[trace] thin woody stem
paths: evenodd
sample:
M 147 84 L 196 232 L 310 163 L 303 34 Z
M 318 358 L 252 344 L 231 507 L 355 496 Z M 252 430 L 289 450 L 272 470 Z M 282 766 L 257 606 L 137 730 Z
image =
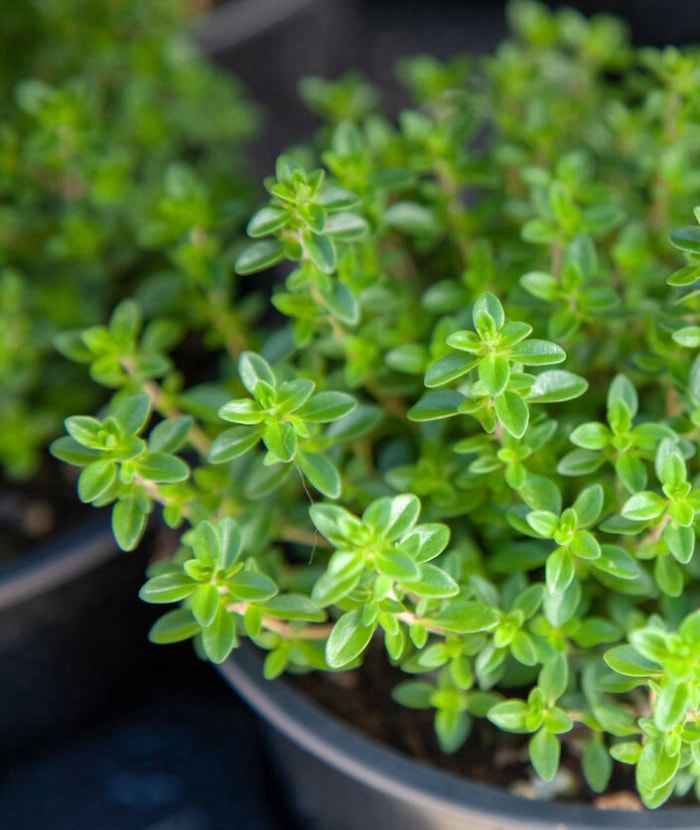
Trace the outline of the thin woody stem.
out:
M 333 623 L 310 623 L 305 627 L 297 630 L 292 623 L 264 614 L 261 621 L 262 626 L 268 630 L 278 634 L 285 639 L 296 639 L 317 640 L 326 639 L 330 634 L 333 628 Z M 251 605 L 247 602 L 231 603 L 225 607 L 229 611 L 243 616 Z

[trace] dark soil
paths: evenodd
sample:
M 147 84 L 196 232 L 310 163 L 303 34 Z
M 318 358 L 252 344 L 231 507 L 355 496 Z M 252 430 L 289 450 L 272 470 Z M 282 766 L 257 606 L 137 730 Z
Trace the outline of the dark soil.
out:
M 482 719 L 475 719 L 472 733 L 466 744 L 454 755 L 446 755 L 440 749 L 434 733 L 432 711 L 407 709 L 391 699 L 392 688 L 407 676 L 387 663 L 381 644 L 376 644 L 369 652 L 362 668 L 340 673 L 314 673 L 292 677 L 291 682 L 328 712 L 372 738 L 424 764 L 478 783 L 503 789 L 515 795 L 598 807 L 607 809 L 644 810 L 637 795 L 632 768 L 617 764 L 608 791 L 603 795 L 596 794 L 587 786 L 580 771 L 580 761 L 575 739 L 563 743 L 561 768 L 552 785 L 543 785 L 529 765 L 527 747 L 529 736 L 502 733 Z M 696 802 L 690 797 L 669 802 L 665 808 L 695 806 Z

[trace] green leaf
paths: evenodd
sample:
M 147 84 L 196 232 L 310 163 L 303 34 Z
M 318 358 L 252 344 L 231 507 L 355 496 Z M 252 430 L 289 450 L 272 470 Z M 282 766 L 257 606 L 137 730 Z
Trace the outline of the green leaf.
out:
M 700 226 L 687 226 L 673 231 L 670 237 L 670 240 L 674 246 L 690 253 L 700 254 Z
M 547 704 L 551 706 L 555 702 L 563 695 L 566 690 L 568 683 L 568 665 L 566 657 L 562 653 L 558 653 L 546 662 L 540 672 L 538 679 L 538 686 L 542 690 Z
M 72 465 L 79 466 L 85 466 L 95 461 L 99 456 L 99 452 L 93 449 L 89 449 L 80 444 L 71 436 L 62 436 L 51 443 L 49 448 L 52 455 L 59 460 Z
M 584 378 L 564 370 L 547 370 L 538 375 L 527 396 L 528 402 L 543 403 L 550 403 L 561 402 L 577 398 L 584 394 L 588 388 L 588 383 Z
M 171 453 L 179 450 L 186 442 L 193 423 L 193 418 L 188 415 L 181 415 L 173 418 L 169 418 L 161 422 L 150 432 L 148 445 L 151 452 Z
M 308 230 L 304 230 L 301 234 L 301 239 L 305 253 L 310 261 L 324 274 L 332 274 L 336 266 L 336 250 L 330 237 Z
M 432 388 L 444 385 L 461 377 L 469 372 L 479 364 L 479 359 L 470 355 L 458 353 L 452 353 L 441 358 L 429 366 L 425 375 L 425 384 L 428 388 Z
M 142 313 L 139 305 L 134 299 L 128 299 L 122 301 L 117 305 L 112 314 L 109 323 L 109 330 L 111 334 L 121 339 L 129 339 L 136 336 L 142 324 Z
M 275 457 L 275 461 L 281 463 L 289 463 L 294 459 L 297 451 L 297 436 L 292 424 L 282 421 L 275 421 L 267 426 L 263 432 L 262 439 L 269 452 Z
M 613 545 L 603 544 L 601 547 L 601 557 L 593 561 L 593 566 L 598 570 L 620 579 L 630 580 L 635 579 L 640 575 L 640 566 L 631 554 L 621 547 Z
M 551 302 L 555 300 L 559 292 L 559 284 L 556 278 L 549 273 L 534 271 L 524 274 L 520 279 L 520 284 L 528 293 L 537 298 L 547 302 Z
M 690 527 L 685 527 L 671 523 L 665 527 L 662 536 L 674 558 L 682 564 L 688 564 L 693 557 L 695 550 L 695 544 L 696 536 L 694 528 Z
M 156 644 L 170 644 L 180 642 L 191 638 L 200 632 L 200 627 L 194 618 L 192 612 L 188 609 L 176 609 L 166 613 L 157 620 L 150 629 L 148 636 L 150 641 Z
M 619 454 L 614 464 L 616 473 L 624 486 L 630 493 L 636 493 L 646 487 L 647 481 L 647 471 L 645 466 L 641 459 L 629 453 Z
M 339 547 L 344 547 L 350 539 L 356 537 L 361 538 L 362 530 L 362 524 L 359 519 L 343 508 L 332 504 L 315 503 L 309 509 L 309 514 L 318 531 L 332 544 Z
M 582 757 L 582 770 L 587 783 L 595 793 L 601 793 L 605 791 L 612 775 L 613 767 L 612 760 L 609 753 L 601 740 L 594 736 L 586 745 Z
M 434 727 L 441 751 L 447 754 L 453 753 L 460 749 L 468 737 L 472 722 L 471 718 L 467 712 L 450 709 L 441 709 L 436 712 L 434 720 Z
M 692 285 L 700 279 L 700 267 L 696 266 L 686 266 L 674 272 L 667 280 L 667 284 L 676 287 L 683 287 Z
M 412 421 L 421 422 L 437 420 L 458 415 L 458 408 L 465 398 L 462 394 L 452 390 L 439 390 L 441 391 L 430 392 L 425 395 L 413 406 L 408 410 L 407 417 Z
M 529 756 L 536 773 L 545 781 L 551 781 L 554 777 L 559 766 L 561 750 L 560 742 L 556 736 L 542 728 L 531 740 L 529 744 Z
M 528 243 L 546 245 L 553 241 L 556 235 L 556 228 L 551 224 L 541 219 L 530 219 L 523 225 L 521 233 L 522 239 Z
M 538 661 L 538 652 L 532 639 L 528 634 L 522 631 L 517 631 L 514 636 L 510 644 L 511 653 L 518 662 L 526 666 L 535 666 Z
M 246 231 L 249 236 L 255 238 L 265 236 L 271 234 L 280 229 L 287 223 L 290 215 L 287 209 L 273 205 L 269 205 L 257 211 L 251 218 L 247 226 Z
M 263 677 L 267 680 L 272 680 L 282 675 L 289 664 L 289 648 L 285 645 L 274 649 L 266 655 L 263 665 Z
M 680 760 L 680 754 L 670 758 L 666 752 L 663 740 L 657 739 L 651 739 L 644 744 L 636 766 L 636 779 L 638 788 L 642 791 L 652 791 L 660 789 L 671 781 L 677 772 Z
M 340 497 L 342 485 L 339 473 L 334 464 L 324 454 L 309 452 L 301 452 L 296 455 L 296 460 L 303 474 L 318 491 L 329 498 L 336 499 Z
M 672 333 L 672 340 L 685 348 L 694 349 L 698 348 L 700 345 L 700 326 L 685 326 L 678 329 Z
M 505 316 L 503 308 L 497 297 L 493 294 L 489 292 L 483 292 L 477 299 L 474 304 L 472 312 L 472 316 L 475 328 L 481 338 L 487 340 L 495 336 L 495 334 L 501 330 L 505 323 Z
M 621 374 L 617 374 L 610 385 L 607 397 L 607 404 L 608 410 L 613 409 L 616 404 L 622 403 L 632 419 L 637 413 L 638 409 L 638 396 L 634 386 L 627 376 Z
M 333 185 L 324 184 L 323 188 L 317 202 L 321 206 L 334 211 L 352 208 L 360 203 L 360 198 L 353 193 L 343 188 Z
M 413 528 L 417 521 L 420 514 L 421 506 L 420 499 L 412 494 L 403 494 L 392 498 L 386 497 L 375 500 L 365 510 L 362 517 L 364 523 L 375 528 L 379 535 L 386 541 L 395 541 Z
M 435 689 L 431 684 L 423 681 L 407 680 L 399 683 L 392 691 L 392 698 L 397 702 L 406 707 L 417 709 L 427 709 L 432 708 L 431 699 Z
M 117 543 L 122 550 L 129 551 L 136 548 L 146 528 L 147 514 L 143 507 L 141 498 L 137 495 L 129 495 L 118 500 L 115 504 L 112 511 L 112 528 Z
M 643 491 L 632 496 L 625 502 L 621 510 L 621 517 L 637 521 L 652 521 L 659 518 L 664 512 L 666 508 L 667 501 L 659 495 L 650 491 Z
M 230 401 L 218 410 L 218 414 L 220 418 L 228 422 L 247 425 L 254 425 L 262 422 L 265 416 L 265 413 L 257 402 L 249 398 L 245 398 Z
M 123 434 L 128 435 L 137 434 L 145 425 L 149 417 L 151 410 L 151 402 L 148 394 L 133 395 L 120 403 L 111 414 L 119 426 Z
M 82 446 L 92 449 L 101 449 L 103 444 L 101 436 L 102 430 L 102 424 L 98 419 L 88 416 L 71 416 L 66 419 L 65 424 L 66 429 L 71 437 Z
M 401 544 L 403 550 L 410 551 L 412 556 L 417 563 L 424 563 L 433 559 L 443 552 L 449 542 L 450 536 L 450 529 L 447 525 L 435 523 L 418 525 L 410 530 L 403 538 Z
M 553 538 L 559 526 L 559 519 L 557 515 L 549 511 L 539 510 L 534 510 L 527 514 L 525 518 L 528 524 L 535 532 L 539 536 L 546 538 Z
M 598 268 L 598 257 L 596 247 L 591 237 L 588 234 L 582 233 L 576 236 L 567 247 L 566 254 L 566 263 L 575 263 L 578 267 L 583 277 L 588 279 L 596 275 Z
M 225 517 L 217 523 L 216 530 L 219 541 L 218 567 L 224 571 L 228 571 L 238 558 L 241 551 L 241 542 L 242 540 L 240 527 L 236 521 L 229 517 Z
M 212 522 L 208 521 L 200 521 L 194 528 L 191 537 L 191 543 L 194 555 L 199 562 L 203 563 L 213 568 L 219 558 L 220 552 L 220 538 L 216 528 Z
M 365 237 L 369 231 L 369 226 L 365 219 L 355 213 L 342 212 L 334 214 L 328 218 L 325 229 L 328 234 L 334 238 L 344 242 L 354 241 Z
M 277 389 L 276 402 L 276 409 L 277 413 L 287 414 L 295 412 L 303 406 L 311 396 L 315 387 L 314 381 L 304 378 L 297 378 L 293 380 L 284 382 L 279 385 Z
M 82 471 L 78 480 L 78 495 L 81 501 L 89 503 L 99 499 L 112 485 L 115 481 L 117 476 L 117 464 L 111 459 L 93 461 Z
M 224 604 L 220 604 L 213 622 L 202 630 L 202 645 L 207 658 L 214 663 L 219 664 L 225 661 L 237 643 L 234 616 L 226 610 Z
M 584 489 L 576 499 L 572 507 L 577 517 L 577 523 L 578 527 L 585 527 L 594 524 L 598 519 L 602 511 L 604 498 L 603 489 L 600 484 L 594 484 Z
M 604 619 L 590 617 L 583 622 L 576 631 L 571 634 L 571 637 L 577 645 L 587 648 L 606 643 L 611 643 L 619 641 L 622 635 L 620 628 L 616 625 Z
M 346 284 L 337 279 L 333 279 L 328 285 L 322 284 L 319 288 L 319 293 L 327 310 L 340 321 L 350 326 L 355 326 L 360 322 L 361 316 L 360 306 L 354 293 Z
M 484 356 L 478 363 L 479 378 L 483 384 L 488 395 L 495 397 L 499 395 L 505 390 L 510 378 L 510 364 L 507 358 L 503 356 L 491 353 Z
M 357 408 L 357 402 L 350 394 L 334 391 L 323 391 L 313 395 L 295 414 L 304 420 L 316 423 L 327 423 L 339 420 Z
M 557 548 L 547 559 L 545 569 L 546 579 L 546 583 L 549 593 L 553 595 L 558 595 L 563 593 L 573 581 L 575 577 L 575 567 L 573 557 L 566 548 Z
M 441 232 L 442 226 L 432 209 L 414 202 L 401 201 L 393 204 L 385 211 L 382 217 L 384 224 L 411 236 L 434 236 Z
M 612 648 L 603 655 L 605 661 L 613 670 L 626 677 L 634 677 L 645 678 L 656 675 L 660 670 L 659 665 L 655 662 L 644 657 L 630 645 L 623 645 Z
M 662 685 L 654 706 L 653 715 L 653 720 L 660 730 L 665 733 L 670 731 L 679 724 L 685 721 L 686 715 L 691 705 L 691 696 L 689 686 L 685 683 L 677 683 L 667 682 Z
M 414 579 L 404 578 L 400 580 L 402 584 L 406 589 L 420 597 L 433 598 L 443 598 L 455 596 L 460 592 L 459 586 L 452 577 L 443 570 L 431 564 L 423 564 L 418 566 L 418 576 Z
M 527 430 L 529 419 L 529 413 L 527 405 L 520 395 L 514 392 L 507 390 L 494 398 L 494 407 L 498 419 L 508 433 L 516 438 L 521 438 Z
M 639 758 L 642 748 L 640 743 L 629 741 L 614 744 L 610 749 L 610 753 L 613 758 L 621 763 L 630 764 L 636 764 Z
M 226 430 L 218 435 L 212 442 L 208 455 L 208 460 L 214 464 L 225 463 L 246 453 L 258 443 L 263 434 L 264 429 L 247 426 L 237 426 Z
M 483 343 L 479 336 L 472 331 L 460 330 L 449 335 L 446 339 L 446 345 L 452 348 L 472 354 L 480 355 L 483 351 Z
M 683 569 L 669 556 L 662 556 L 656 559 L 653 572 L 655 580 L 660 590 L 665 594 L 672 597 L 680 597 L 683 593 L 685 581 Z
M 189 476 L 189 468 L 185 462 L 173 455 L 166 453 L 154 452 L 145 454 L 139 458 L 136 465 L 139 473 L 144 479 L 157 483 L 174 483 L 187 480 Z
M 294 159 L 290 155 L 282 154 L 277 157 L 275 165 L 275 178 L 280 182 L 285 183 L 289 183 L 296 174 L 302 176 L 304 181 L 306 181 L 306 175 L 302 166 Z
M 164 604 L 180 601 L 190 596 L 197 588 L 196 583 L 188 576 L 181 572 L 175 572 L 154 576 L 143 585 L 139 593 L 139 597 L 146 602 L 153 604 Z
M 263 357 L 253 352 L 248 351 L 244 351 L 240 356 L 238 364 L 238 371 L 241 381 L 249 393 L 255 396 L 257 386 L 261 382 L 274 389 L 276 386 L 276 379 L 271 367 Z
M 226 586 L 231 594 L 236 600 L 246 602 L 263 602 L 270 599 L 276 595 L 278 590 L 276 584 L 264 574 L 252 571 L 240 571 L 226 581 Z
M 376 627 L 376 622 L 370 625 L 362 625 L 362 610 L 357 609 L 344 613 L 335 624 L 326 644 L 326 659 L 331 668 L 338 669 L 348 665 L 361 655 L 369 643 Z
M 559 363 L 566 359 L 566 353 L 561 347 L 549 341 L 536 339 L 530 339 L 518 344 L 511 349 L 510 358 L 526 366 L 534 366 L 547 365 Z
M 684 619 L 679 629 L 679 633 L 683 640 L 694 645 L 700 644 L 700 610 L 691 613 Z
M 431 620 L 446 631 L 465 634 L 483 632 L 493 630 L 500 621 L 500 615 L 498 611 L 481 602 L 456 600 L 450 603 Z
M 373 558 L 374 566 L 378 572 L 382 575 L 402 582 L 406 581 L 412 584 L 418 580 L 420 574 L 418 566 L 410 556 L 398 549 L 396 550 L 376 553 Z
M 605 463 L 605 458 L 600 453 L 582 449 L 578 449 L 566 454 L 559 462 L 557 466 L 557 470 L 561 475 L 577 477 L 595 472 Z
M 247 275 L 266 270 L 284 259 L 285 253 L 285 247 L 283 243 L 276 240 L 264 240 L 252 244 L 243 251 L 237 258 L 234 265 L 235 272 L 241 275 Z
M 569 545 L 569 549 L 575 557 L 588 561 L 597 560 L 601 554 L 600 546 L 597 540 L 590 532 L 583 530 L 575 533 Z
M 200 626 L 204 627 L 212 623 L 218 611 L 222 598 L 216 586 L 210 583 L 206 583 L 198 586 L 192 595 L 190 602 L 190 606 L 193 614 Z
M 488 720 L 495 724 L 498 728 L 508 732 L 521 733 L 531 731 L 526 727 L 526 722 L 529 711 L 528 705 L 523 700 L 509 700 L 498 703 L 489 709 L 487 716 Z

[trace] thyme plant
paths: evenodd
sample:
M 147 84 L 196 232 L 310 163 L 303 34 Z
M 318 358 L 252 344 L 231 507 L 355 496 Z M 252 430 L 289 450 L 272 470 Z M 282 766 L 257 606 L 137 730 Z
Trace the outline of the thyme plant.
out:
M 105 321 L 117 299 L 138 285 L 149 306 L 154 293 L 170 309 L 173 293 L 188 293 L 190 282 L 228 282 L 205 272 L 226 241 L 224 220 L 231 229 L 242 229 L 247 208 L 235 205 L 247 195 L 239 145 L 254 129 L 258 116 L 234 79 L 218 72 L 188 44 L 185 30 L 189 16 L 185 2 L 118 0 L 106 4 L 69 0 L 3 4 L 0 14 L 0 389 L 0 468 L 6 478 L 25 479 L 36 472 L 50 439 L 56 437 L 73 406 L 96 407 L 98 399 L 83 371 L 58 357 L 52 343 L 58 332 Z M 213 236 L 213 216 L 227 201 L 232 208 Z M 198 239 L 186 237 L 193 218 L 201 229 Z M 179 314 L 197 315 L 196 308 L 183 303 Z
M 633 48 L 620 21 L 519 1 L 508 6 L 513 35 L 492 56 L 439 62 L 425 55 L 402 62 L 398 69 L 416 104 L 393 118 L 382 111 L 376 91 L 361 77 L 306 82 L 305 91 L 326 122 L 314 143 L 283 154 L 265 185 L 270 197 L 247 224 L 252 243 L 237 256 L 236 271 L 249 276 L 277 265 L 268 326 L 244 327 L 236 303 L 210 307 L 211 320 L 226 320 L 208 376 L 188 384 L 170 355 L 167 319 L 144 327 L 137 302 L 123 301 L 107 326 L 91 327 L 73 339 L 73 354 L 116 393 L 101 417 L 70 416 L 52 452 L 81 470 L 77 489 L 82 500 L 112 510 L 115 537 L 124 550 L 136 548 L 154 511 L 183 533 L 174 558 L 154 564 L 140 595 L 149 603 L 178 604 L 159 619 L 150 635 L 159 644 L 194 638 L 203 656 L 220 663 L 246 638 L 265 651 L 264 674 L 359 667 L 371 642 L 382 642 L 389 661 L 408 675 L 394 691 L 397 704 L 433 710 L 436 734 L 444 752 L 460 752 L 475 727 L 520 734 L 534 772 L 549 782 L 564 756 L 581 770 L 581 792 L 605 792 L 616 764 L 633 768 L 640 797 L 649 808 L 700 789 L 700 566 L 696 551 L 700 485 L 697 445 L 700 426 L 700 227 L 691 221 L 700 190 L 700 50 Z M 199 233 L 197 216 L 179 215 L 191 238 Z

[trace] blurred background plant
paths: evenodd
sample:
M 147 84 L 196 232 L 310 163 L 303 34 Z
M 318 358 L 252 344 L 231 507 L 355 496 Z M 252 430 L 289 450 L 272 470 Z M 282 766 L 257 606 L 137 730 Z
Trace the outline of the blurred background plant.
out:
M 63 417 L 76 408 L 93 410 L 101 399 L 94 386 L 85 382 L 87 370 L 60 357 L 53 344 L 60 333 L 102 322 L 120 296 L 137 291 L 146 315 L 157 304 L 159 313 L 177 309 L 174 318 L 186 316 L 188 329 L 198 331 L 207 323 L 200 303 L 188 301 L 193 283 L 225 298 L 231 290 L 231 269 L 226 269 L 227 248 L 239 233 L 250 193 L 245 181 L 242 148 L 259 127 L 259 114 L 234 77 L 215 68 L 197 53 L 187 34 L 193 7 L 180 0 L 103 0 L 30 0 L 0 6 L 0 390 L 0 464 L 5 480 L 26 480 L 40 473 L 47 442 L 60 431 Z M 172 325 L 158 336 L 171 340 L 177 337 Z M 69 335 L 61 346 L 71 352 Z

